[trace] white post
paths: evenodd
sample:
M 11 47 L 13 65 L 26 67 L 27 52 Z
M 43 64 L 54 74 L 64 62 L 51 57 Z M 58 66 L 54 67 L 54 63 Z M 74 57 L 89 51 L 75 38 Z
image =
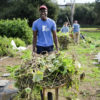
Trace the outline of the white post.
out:
M 71 26 L 73 24 L 73 20 L 75 7 L 75 0 L 70 0 L 71 2 Z

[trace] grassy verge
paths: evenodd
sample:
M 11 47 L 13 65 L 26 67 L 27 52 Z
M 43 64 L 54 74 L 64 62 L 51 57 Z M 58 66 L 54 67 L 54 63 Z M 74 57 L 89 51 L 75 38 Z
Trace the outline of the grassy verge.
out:
M 73 54 L 75 54 L 76 59 L 80 62 L 83 70 L 84 70 L 85 74 L 85 79 L 81 81 L 80 80 L 80 84 L 79 91 L 75 91 L 75 89 L 74 88 L 67 90 L 66 91 L 66 87 L 62 88 L 60 91 L 60 95 L 66 97 L 66 100 L 78 100 L 76 99 L 83 100 L 90 100 L 91 96 L 92 95 L 94 99 L 95 100 L 99 100 L 100 98 L 100 96 L 97 96 L 100 94 L 96 94 L 98 93 L 95 91 L 100 90 L 100 67 L 98 67 L 94 65 L 93 66 L 93 62 L 94 62 L 92 58 L 99 52 L 100 52 L 100 46 L 98 47 L 91 48 L 93 47 L 91 47 L 91 43 L 84 43 L 81 41 L 80 45 L 69 44 L 68 50 L 67 51 L 63 51 L 70 55 Z M 88 37 L 93 39 L 94 42 L 96 42 L 100 40 L 100 32 L 83 32 L 82 34 Z M 92 44 L 94 44 L 93 42 Z

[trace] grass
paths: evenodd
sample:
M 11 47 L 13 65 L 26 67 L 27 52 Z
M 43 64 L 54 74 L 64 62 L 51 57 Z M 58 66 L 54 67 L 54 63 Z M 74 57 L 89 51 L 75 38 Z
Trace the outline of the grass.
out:
M 90 44 L 95 45 L 97 41 L 100 41 L 100 32 L 82 32 L 83 35 L 88 38 L 90 38 L 94 41 L 91 43 L 83 43 L 83 41 L 81 41 L 80 45 L 69 44 L 68 50 L 63 52 L 67 52 L 70 56 L 70 54 L 74 54 L 77 56 L 75 56 L 78 61 L 82 64 L 83 70 L 85 72 L 85 76 L 86 76 L 84 80 L 81 82 L 80 87 L 82 84 L 86 84 L 90 83 L 90 86 L 88 87 L 95 89 L 93 88 L 100 87 L 100 68 L 99 68 L 94 65 L 93 64 L 93 60 L 90 58 L 93 56 L 99 52 L 100 52 L 100 45 L 99 47 L 91 46 L 92 45 Z M 74 95 L 73 90 L 71 91 L 67 91 L 66 93 L 66 88 L 62 88 L 62 92 L 63 91 L 60 95 L 62 95 L 66 97 L 70 97 L 74 99 L 73 100 L 79 96 L 75 94 Z M 81 95 L 82 98 L 84 98 L 84 100 L 87 100 L 87 96 L 89 96 L 89 95 L 85 96 L 87 95 L 83 96 Z M 92 91 L 87 90 L 87 88 L 85 87 L 83 88 L 90 92 L 91 95 L 91 93 Z M 83 28 L 86 29 L 91 29 L 91 28 Z M 93 28 L 92 29 L 96 29 L 97 28 Z M 80 89 L 79 91 L 81 91 Z
M 77 94 L 76 91 L 73 90 L 73 92 L 71 89 L 67 90 L 66 87 L 67 86 L 63 87 L 60 89 L 59 96 L 63 96 L 67 98 L 70 98 L 74 100 L 77 98 Z M 66 91 L 67 91 L 67 92 L 66 93 Z M 63 94 L 62 95 L 62 93 L 63 93 Z M 67 100 L 67 99 L 66 98 L 66 100 Z
M 96 40 L 100 40 L 100 32 L 82 32 L 83 35 L 87 37 L 90 37 Z
M 81 25 L 81 27 L 86 29 L 87 28 L 100 28 L 100 25 Z
M 82 71 L 86 72 L 85 73 L 85 77 L 86 76 L 84 80 L 81 82 L 80 83 L 80 87 L 84 84 L 88 84 L 89 82 L 90 86 L 89 87 L 93 88 L 93 89 L 97 87 L 100 87 L 100 69 L 91 63 L 94 61 L 91 58 L 92 55 L 93 57 L 93 54 L 97 54 L 99 52 L 100 48 L 100 47 L 96 48 L 97 47 L 91 47 L 91 43 L 84 43 L 81 39 L 80 45 L 74 45 L 73 43 L 69 44 L 68 50 L 64 50 L 62 51 L 67 53 L 66 54 L 70 55 L 75 54 L 76 59 L 80 62 L 82 67 Z M 66 87 L 67 86 L 63 87 L 62 87 L 59 92 L 59 96 L 62 96 L 66 98 L 66 100 L 68 100 L 68 98 L 74 100 L 78 100 L 76 99 L 81 97 L 80 96 L 85 100 L 87 100 L 87 97 L 91 95 L 91 91 L 89 89 L 88 91 L 86 87 L 83 88 L 83 90 L 76 91 L 74 88 L 67 90 Z M 100 40 L 100 32 L 82 32 L 82 34 L 93 39 L 94 42 L 95 40 L 95 42 Z M 23 56 L 20 57 L 23 59 L 29 59 L 31 54 L 31 52 L 29 51 L 25 51 L 24 53 L 23 51 Z M 84 92 L 82 93 L 84 94 L 79 94 L 80 91 Z
M 28 60 L 32 58 L 32 52 L 30 50 L 26 50 L 22 52 L 24 54 L 21 55 L 21 59 L 26 60 Z
M 91 69 L 92 73 L 89 73 L 88 76 L 90 76 L 90 77 L 95 79 L 95 80 L 99 79 L 100 81 L 100 69 L 96 67 L 95 67 Z

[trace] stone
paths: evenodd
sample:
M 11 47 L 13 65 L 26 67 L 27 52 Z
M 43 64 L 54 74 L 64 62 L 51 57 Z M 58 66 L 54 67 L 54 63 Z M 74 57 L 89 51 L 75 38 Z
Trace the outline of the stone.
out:
M 0 80 L 0 87 L 5 86 L 8 84 L 9 80 Z
M 5 73 L 1 76 L 3 77 L 7 77 L 10 76 L 10 73 Z
M 14 81 L 4 80 L 0 80 L 0 82 L 2 82 L 0 85 L 1 85 L 0 88 L 0 100 L 13 100 L 13 97 L 16 96 L 16 95 L 18 91 L 18 89 L 14 87 L 14 83 L 16 83 Z

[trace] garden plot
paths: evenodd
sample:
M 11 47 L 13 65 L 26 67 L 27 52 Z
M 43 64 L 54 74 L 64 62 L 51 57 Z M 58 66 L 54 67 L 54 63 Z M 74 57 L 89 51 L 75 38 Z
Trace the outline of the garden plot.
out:
M 74 99 L 85 100 L 99 100 L 100 98 L 100 72 L 99 68 L 94 65 L 93 64 L 94 60 L 92 59 L 96 57 L 94 56 L 99 53 L 100 49 L 100 47 L 91 47 L 91 43 L 90 41 L 90 44 L 88 43 L 83 44 L 81 41 L 80 45 L 75 45 L 72 43 L 68 46 L 68 50 L 64 50 L 63 52 L 66 52 L 67 55 L 72 55 L 73 53 L 77 56 L 75 56 L 78 61 L 80 62 L 83 69 L 85 73 L 85 79 L 80 81 L 80 85 L 77 92 L 74 88 L 74 87 L 71 89 L 67 90 L 66 87 L 61 88 L 59 92 L 59 96 L 63 98 L 63 97 L 66 99 L 65 100 Z M 12 63 L 11 66 L 18 64 L 18 65 L 21 64 L 21 59 L 19 59 L 21 57 L 18 57 L 19 60 L 17 63 L 17 58 L 13 57 L 13 58 L 7 62 L 5 58 L 5 60 L 3 60 L 5 63 L 2 62 L 3 66 L 0 66 L 0 69 L 2 69 L 2 73 L 9 72 L 7 71 L 6 70 L 6 65 L 9 65 L 9 62 Z M 99 35 L 95 33 L 95 42 L 98 41 L 99 39 Z M 85 35 L 90 36 L 92 36 L 92 38 L 94 33 L 89 33 Z M 23 60 L 25 57 L 29 57 L 24 55 L 22 58 Z M 14 62 L 12 59 L 15 59 Z M 96 45 L 94 44 L 92 44 L 92 45 Z M 31 48 L 31 47 L 32 46 L 28 47 Z M 0 63 L 1 65 L 1 61 Z M 8 77 L 7 79 L 9 79 Z M 96 39 L 97 37 L 97 40 Z M 62 99 L 63 100 L 65 99 Z

